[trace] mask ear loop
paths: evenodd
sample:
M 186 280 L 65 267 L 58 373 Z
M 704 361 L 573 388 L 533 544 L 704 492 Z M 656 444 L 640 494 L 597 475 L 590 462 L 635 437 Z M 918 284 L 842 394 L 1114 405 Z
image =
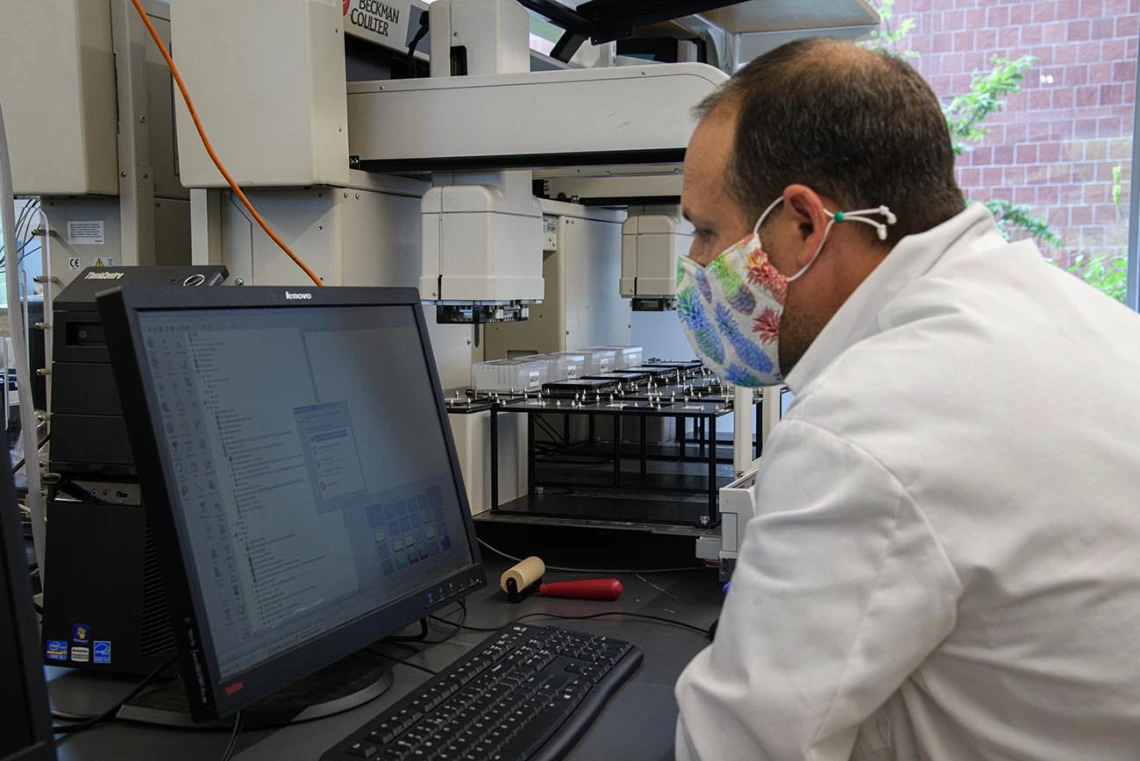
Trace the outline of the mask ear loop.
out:
M 767 216 L 783 201 L 783 197 L 779 197 L 768 206 L 760 216 L 753 229 L 752 235 L 759 241 L 759 230 Z M 696 263 L 691 259 L 686 256 L 683 261 L 704 270 L 706 267 Z
M 783 200 L 782 196 L 779 197 L 768 206 L 760 216 L 754 227 L 753 234 L 758 240 L 760 228 L 767 217 Z
M 829 237 L 832 227 L 838 222 L 843 222 L 843 214 L 841 211 L 834 214 L 825 210 L 825 212 L 830 218 L 822 239 L 819 245 L 810 260 L 797 272 L 786 280 L 790 283 L 800 278 L 814 263 L 820 254 Z
M 888 236 L 887 226 L 897 224 L 897 218 L 886 205 L 875 208 L 847 212 L 839 211 L 832 215 L 835 221 L 839 223 L 846 221 L 857 221 L 874 227 L 880 240 L 886 240 Z M 868 215 L 879 215 L 885 217 L 885 224 L 869 219 Z
M 814 263 L 820 254 L 829 236 L 831 229 L 835 224 L 850 221 L 860 222 L 875 227 L 880 240 L 886 240 L 888 236 L 887 226 L 897 224 L 897 218 L 886 205 L 871 209 L 867 209 L 848 212 L 840 211 L 832 212 L 825 210 L 825 213 L 830 219 L 825 231 L 822 241 L 810 260 L 795 274 L 787 279 L 789 283 L 801 277 Z M 885 224 L 871 220 L 868 215 L 882 215 L 886 220 Z

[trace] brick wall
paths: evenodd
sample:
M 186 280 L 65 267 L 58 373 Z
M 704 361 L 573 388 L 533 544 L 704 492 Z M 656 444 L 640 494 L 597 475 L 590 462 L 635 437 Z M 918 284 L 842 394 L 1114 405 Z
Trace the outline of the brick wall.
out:
M 1036 215 L 1045 217 L 1064 242 L 1063 249 L 1046 253 L 1065 263 L 1081 251 L 1123 256 L 1127 245 L 1129 186 L 1138 42 L 1140 38 L 1140 0 L 896 0 L 894 23 L 912 17 L 917 25 L 900 47 L 920 54 L 911 60 L 945 102 L 968 91 L 972 72 L 991 68 L 990 58 L 1032 55 L 1038 60 L 1025 78 L 1023 93 L 1009 97 L 1005 110 L 985 120 L 991 132 L 979 148 L 962 155 L 958 161 L 959 180 L 968 197 L 980 200 L 998 197 L 1029 205 Z M 1121 166 L 1123 186 L 1119 210 L 1112 200 L 1113 167 Z

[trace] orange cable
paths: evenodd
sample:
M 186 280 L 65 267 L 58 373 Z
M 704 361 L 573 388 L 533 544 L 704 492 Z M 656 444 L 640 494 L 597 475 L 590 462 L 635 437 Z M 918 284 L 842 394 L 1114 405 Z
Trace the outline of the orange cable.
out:
M 214 164 L 248 211 L 266 233 L 311 279 L 318 286 L 324 286 L 323 282 L 290 248 L 270 227 L 254 207 L 220 160 L 206 134 L 195 107 L 179 71 L 170 54 L 147 15 L 139 0 L 131 0 L 134 6 L 162 55 L 181 93 L 204 147 Z

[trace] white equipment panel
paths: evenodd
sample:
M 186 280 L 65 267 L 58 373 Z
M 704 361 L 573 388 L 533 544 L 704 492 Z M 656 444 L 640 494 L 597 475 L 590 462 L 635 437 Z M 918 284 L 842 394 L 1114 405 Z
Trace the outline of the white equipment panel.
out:
M 171 0 L 172 51 L 214 147 L 240 186 L 287 187 L 349 184 L 345 91 L 345 59 L 343 33 L 343 2 L 332 0 Z M 183 102 L 176 100 L 181 180 L 190 189 L 227 186 L 204 150 Z
M 348 85 L 349 152 L 364 162 L 391 163 L 391 167 L 444 166 L 449 160 L 511 158 L 518 167 L 533 159 L 533 166 L 573 163 L 587 153 L 592 163 L 601 163 L 611 155 L 617 164 L 630 157 L 680 161 L 694 128 L 689 110 L 728 79 L 723 72 L 704 64 L 673 64 L 665 65 L 355 83 Z
M 746 524 L 756 515 L 755 495 L 756 485 L 756 472 L 753 471 L 721 489 L 719 493 L 719 507 L 721 519 L 721 544 L 719 560 L 723 572 L 735 565 L 745 533 Z
M 676 291 L 678 258 L 688 256 L 694 233 L 693 226 L 681 216 L 680 206 L 666 207 L 631 207 L 622 231 L 622 271 L 620 285 L 621 295 L 627 297 L 675 297 Z
M 114 195 L 119 193 L 115 74 L 112 46 L 111 13 L 109 0 L 37 0 L 4 3 L 0 28 L 0 101 L 3 105 L 16 194 L 23 195 Z
M 324 187 L 292 190 L 266 190 L 249 193 L 250 200 L 275 231 L 329 285 L 376 286 L 413 286 L 417 283 L 420 234 L 417 191 L 423 191 L 423 183 L 386 178 L 383 189 L 337 188 Z M 231 283 L 240 280 L 247 285 L 311 285 L 306 275 L 289 259 L 249 216 L 238 200 L 227 193 L 220 209 L 221 262 L 229 268 Z
M 625 216 L 624 212 L 545 200 L 541 202 L 546 230 L 542 268 L 546 291 L 543 303 L 530 306 L 530 318 L 523 322 L 484 326 L 486 359 L 506 358 L 518 353 L 546 353 L 599 345 L 630 345 L 630 302 L 621 297 L 613 285 L 620 273 L 621 224 Z
M 542 209 L 531 193 L 529 173 L 501 173 L 503 188 L 478 184 L 433 187 L 422 198 L 423 231 L 422 268 L 419 283 L 420 295 L 425 299 L 447 301 L 486 301 L 541 300 L 544 296 L 542 265 Z
M 448 416 L 451 426 L 465 486 L 472 513 L 477 514 L 493 509 L 491 497 L 490 413 L 485 411 L 471 414 L 452 414 Z M 497 418 L 498 438 L 499 503 L 505 504 L 526 495 L 529 490 L 527 463 L 527 442 L 525 416 L 500 414 Z
M 431 75 L 436 78 L 451 76 L 452 66 L 450 51 L 455 48 L 464 48 L 468 75 L 487 75 L 530 72 L 531 68 L 529 42 L 530 16 L 515 0 L 435 0 L 430 7 L 430 35 L 432 51 L 437 53 L 431 58 Z

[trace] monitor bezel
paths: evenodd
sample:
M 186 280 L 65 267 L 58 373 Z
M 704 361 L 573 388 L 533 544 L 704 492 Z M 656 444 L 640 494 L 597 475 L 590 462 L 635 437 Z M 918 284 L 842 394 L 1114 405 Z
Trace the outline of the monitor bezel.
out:
M 176 519 L 171 461 L 158 436 L 159 414 L 154 391 L 143 372 L 146 361 L 139 316 L 146 313 L 194 310 L 293 309 L 407 306 L 412 311 L 433 392 L 435 410 L 443 435 L 473 562 L 440 581 L 439 587 L 467 584 L 465 595 L 486 585 L 481 556 L 421 302 L 417 290 L 408 288 L 227 287 L 203 289 L 124 286 L 99 294 L 97 299 L 148 516 L 154 530 L 191 711 L 197 722 L 225 717 L 455 602 L 458 597 L 427 602 L 428 588 L 416 588 L 395 603 L 354 620 L 317 639 L 295 647 L 260 664 L 222 679 L 193 565 L 193 554 L 181 520 Z
M 2 761 L 52 761 L 56 758 L 46 682 L 32 596 L 22 532 L 17 514 L 17 503 L 12 474 L 9 468 L 0 468 L 0 575 L 0 585 L 4 586 L 0 602 L 7 596 L 8 606 L 0 605 L 0 615 L 11 618 L 16 642 L 15 652 L 3 656 L 18 658 L 22 667 L 24 691 L 28 706 L 32 743 L 2 758 Z

